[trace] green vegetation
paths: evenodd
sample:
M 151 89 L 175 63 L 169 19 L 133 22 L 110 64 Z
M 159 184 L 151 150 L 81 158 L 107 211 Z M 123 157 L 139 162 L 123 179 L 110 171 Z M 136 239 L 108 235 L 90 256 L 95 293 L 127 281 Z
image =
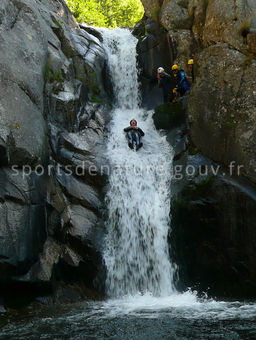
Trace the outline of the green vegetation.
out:
M 100 94 L 100 90 L 98 86 L 94 85 L 93 84 L 92 89 L 93 94 L 98 95 Z
M 46 82 L 47 81 L 51 82 L 51 83 L 55 81 L 59 83 L 63 83 L 64 82 L 64 78 L 61 69 L 54 71 L 51 68 L 51 63 L 50 59 L 48 59 L 46 64 L 44 76 Z
M 203 2 L 205 10 L 207 9 L 209 2 L 209 0 L 203 0 Z
M 159 22 L 159 17 L 161 10 L 161 8 L 160 7 L 156 7 L 152 9 L 151 12 L 151 16 L 154 21 Z
M 234 130 L 232 129 L 236 127 L 236 120 L 237 112 L 235 111 L 229 111 L 227 114 L 225 123 L 225 127 L 230 130 Z M 237 92 L 241 91 L 241 95 L 242 93 L 242 91 L 240 90 Z M 225 131 L 228 132 L 228 130 Z M 236 94 L 238 95 L 238 93 Z
M 237 21 L 238 20 L 238 16 L 239 15 L 235 14 L 232 19 L 233 21 Z
M 56 25 L 57 26 L 59 27 L 57 28 L 61 28 L 62 27 L 62 23 L 55 18 L 54 17 L 53 21 Z
M 186 117 L 182 102 L 179 102 L 175 103 L 169 103 L 163 104 L 155 108 L 155 112 L 153 116 L 154 123 L 156 128 L 159 129 L 171 130 L 173 128 L 184 122 Z
M 99 99 L 95 97 L 91 97 L 90 101 L 94 103 L 102 104 L 101 103 L 101 101 Z
M 242 65 L 242 68 L 245 69 L 251 66 L 253 61 L 253 55 L 246 55 L 244 61 Z
M 121 27 L 133 27 L 142 17 L 144 13 L 144 9 L 140 1 L 141 0 L 65 0 L 70 9 L 78 22 L 82 23 L 83 22 L 93 26 L 106 27 L 110 28 Z
M 243 21 L 245 22 L 242 22 L 239 28 L 239 34 L 244 38 L 246 38 L 249 32 L 250 32 L 251 26 L 251 22 L 247 21 Z
M 188 149 L 189 156 L 190 155 L 194 155 L 198 154 L 199 151 L 198 150 L 195 146 L 191 145 L 190 145 Z
M 188 9 L 188 4 L 189 6 L 188 0 L 180 0 L 178 3 L 179 6 L 183 8 Z
M 230 122 L 226 122 L 226 127 L 230 129 L 233 129 L 235 127 L 236 123 L 233 121 L 228 121 Z

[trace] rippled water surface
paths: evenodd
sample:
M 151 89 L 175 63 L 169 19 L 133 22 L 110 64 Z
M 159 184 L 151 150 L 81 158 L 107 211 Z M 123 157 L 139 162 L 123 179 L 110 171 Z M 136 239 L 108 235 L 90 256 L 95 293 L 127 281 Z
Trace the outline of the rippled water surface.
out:
M 147 295 L 143 296 L 125 297 L 121 299 L 102 302 L 87 302 L 63 306 L 45 307 L 35 312 L 30 312 L 26 315 L 11 321 L 0 330 L 0 339 L 146 339 L 226 339 L 256 339 L 256 304 L 236 302 L 217 302 L 213 300 L 200 300 L 191 292 L 166 297 L 158 298 Z

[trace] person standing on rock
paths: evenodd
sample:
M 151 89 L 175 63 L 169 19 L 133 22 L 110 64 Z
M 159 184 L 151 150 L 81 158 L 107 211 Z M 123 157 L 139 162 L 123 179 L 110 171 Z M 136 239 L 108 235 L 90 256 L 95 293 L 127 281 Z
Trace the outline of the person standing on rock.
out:
M 190 86 L 185 74 L 184 70 L 179 70 L 179 66 L 176 64 L 175 63 L 172 67 L 172 70 L 176 85 L 176 88 L 179 95 L 182 96 L 188 91 L 190 90 Z
M 165 71 L 163 67 L 160 67 L 157 69 L 157 73 L 158 85 L 161 89 L 162 87 L 164 102 L 165 103 L 171 102 L 173 98 L 172 94 L 172 90 L 174 86 L 172 86 L 171 81 L 171 76 L 167 73 Z
M 188 62 L 188 67 L 191 73 L 192 83 L 194 83 L 194 59 L 189 59 Z

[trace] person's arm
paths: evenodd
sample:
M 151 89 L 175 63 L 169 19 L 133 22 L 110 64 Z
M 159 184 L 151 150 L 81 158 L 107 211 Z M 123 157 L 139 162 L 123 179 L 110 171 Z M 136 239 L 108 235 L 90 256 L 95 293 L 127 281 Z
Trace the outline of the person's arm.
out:
M 138 130 L 142 137 L 143 136 L 145 135 L 143 131 L 141 130 L 143 129 L 138 128 Z
M 185 76 L 185 72 L 183 71 L 180 72 L 180 76 L 179 85 L 178 83 L 179 87 L 181 87 L 186 78 Z
M 164 72 L 164 75 L 168 78 L 170 79 L 171 77 L 168 73 Z
M 134 128 L 130 126 L 126 128 L 124 128 L 124 132 L 127 132 L 131 130 L 132 129 Z
M 161 88 L 162 86 L 161 78 L 159 75 L 157 78 L 158 83 L 158 87 Z

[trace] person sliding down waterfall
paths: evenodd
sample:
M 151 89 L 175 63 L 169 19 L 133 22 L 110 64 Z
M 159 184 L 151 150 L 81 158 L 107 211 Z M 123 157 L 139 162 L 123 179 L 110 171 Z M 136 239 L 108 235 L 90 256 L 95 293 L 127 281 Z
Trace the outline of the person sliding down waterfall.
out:
M 143 143 L 141 141 L 141 137 L 144 136 L 144 132 L 137 126 L 137 121 L 134 119 L 133 118 L 130 122 L 130 126 L 124 129 L 124 130 L 127 134 L 128 144 L 129 147 L 134 150 L 136 147 L 136 151 L 138 151 L 143 145 Z

